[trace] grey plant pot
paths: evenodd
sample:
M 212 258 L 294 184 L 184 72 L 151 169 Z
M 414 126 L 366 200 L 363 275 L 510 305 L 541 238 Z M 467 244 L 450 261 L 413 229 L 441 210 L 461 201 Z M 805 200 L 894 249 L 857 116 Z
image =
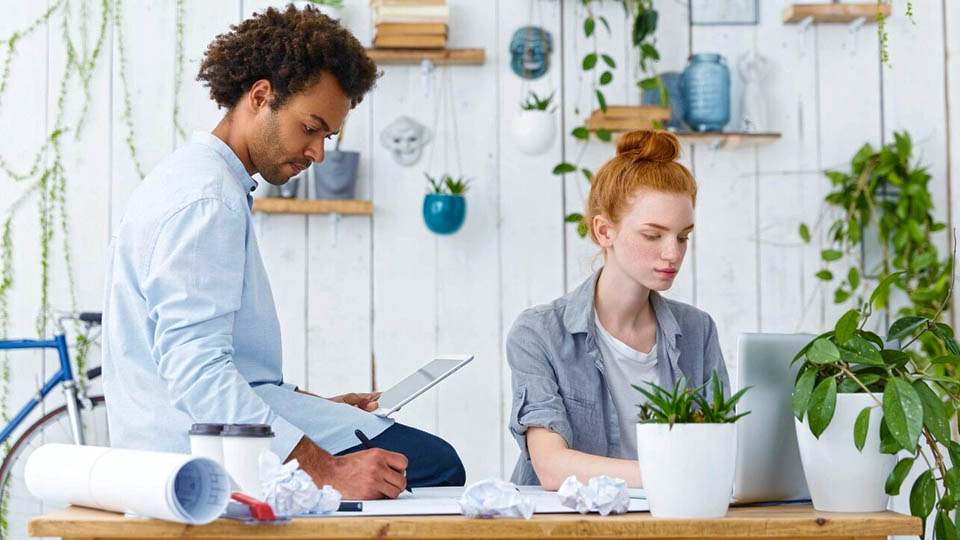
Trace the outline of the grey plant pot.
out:
M 332 150 L 327 152 L 324 161 L 311 165 L 314 182 L 313 197 L 317 199 L 355 199 L 357 172 L 359 157 L 359 152 Z

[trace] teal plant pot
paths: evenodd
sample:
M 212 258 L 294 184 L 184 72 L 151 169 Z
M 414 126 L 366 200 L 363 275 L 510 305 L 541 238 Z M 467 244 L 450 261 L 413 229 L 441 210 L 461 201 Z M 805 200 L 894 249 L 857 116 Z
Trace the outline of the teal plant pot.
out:
M 433 232 L 439 234 L 451 234 L 457 231 L 462 226 L 466 212 L 466 201 L 462 195 L 439 194 L 430 193 L 425 196 L 423 204 L 423 218 L 428 228 Z

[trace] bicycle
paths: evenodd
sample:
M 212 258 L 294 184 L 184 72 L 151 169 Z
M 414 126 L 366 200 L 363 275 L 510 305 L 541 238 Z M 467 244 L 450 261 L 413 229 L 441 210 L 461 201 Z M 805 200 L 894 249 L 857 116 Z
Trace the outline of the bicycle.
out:
M 23 471 L 28 457 L 40 445 L 51 443 L 91 444 L 99 446 L 109 446 L 106 418 L 106 408 L 103 396 L 87 396 L 86 391 L 74 378 L 63 322 L 69 320 L 78 321 L 85 328 L 84 339 L 90 340 L 89 334 L 95 327 L 98 333 L 102 318 L 101 313 L 87 312 L 78 314 L 58 312 L 56 316 L 57 334 L 50 340 L 0 340 L 0 350 L 23 349 L 55 349 L 59 358 L 59 368 L 26 403 L 0 433 L 0 444 L 6 443 L 12 434 L 35 408 L 59 385 L 64 393 L 65 403 L 44 415 L 24 430 L 14 443 L 0 465 L 0 539 L 27 538 L 27 521 L 53 508 L 32 497 L 25 485 Z M 101 375 L 101 366 L 87 370 L 88 381 Z

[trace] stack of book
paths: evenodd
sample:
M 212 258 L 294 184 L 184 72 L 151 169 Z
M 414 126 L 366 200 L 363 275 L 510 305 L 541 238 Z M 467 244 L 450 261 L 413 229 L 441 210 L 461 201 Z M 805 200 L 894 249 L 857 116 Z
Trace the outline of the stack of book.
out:
M 373 45 L 378 48 L 442 49 L 446 47 L 448 33 L 449 7 L 444 0 L 371 0 L 376 32 Z

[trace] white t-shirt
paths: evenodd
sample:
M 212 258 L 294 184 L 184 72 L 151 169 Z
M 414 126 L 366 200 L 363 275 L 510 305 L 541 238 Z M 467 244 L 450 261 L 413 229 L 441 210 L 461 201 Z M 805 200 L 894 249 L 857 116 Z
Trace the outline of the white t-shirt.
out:
M 657 369 L 657 345 L 656 341 L 648 354 L 638 351 L 614 337 L 603 327 L 594 309 L 595 322 L 598 332 L 598 342 L 608 388 L 618 413 L 621 445 L 621 458 L 637 460 L 636 426 L 639 412 L 638 404 L 646 402 L 646 398 L 630 385 L 635 384 L 648 391 L 647 383 L 660 384 Z

